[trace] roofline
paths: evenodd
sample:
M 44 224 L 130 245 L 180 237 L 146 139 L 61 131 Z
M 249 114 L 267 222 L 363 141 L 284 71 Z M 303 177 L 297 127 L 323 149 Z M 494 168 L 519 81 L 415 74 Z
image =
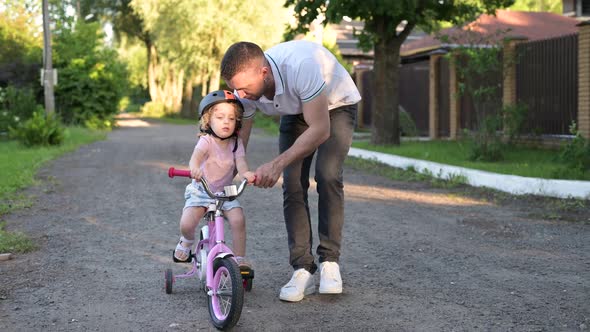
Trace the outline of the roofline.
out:
M 441 50 L 445 51 L 465 46 L 465 44 L 455 44 L 457 43 L 449 44 L 446 43 L 432 46 L 430 46 L 416 49 L 409 52 L 400 52 L 400 57 L 408 57 L 417 55 L 421 53 L 432 52 L 432 51 Z M 475 44 L 473 45 L 468 45 L 472 48 L 493 48 L 498 47 L 494 45 L 484 44 Z

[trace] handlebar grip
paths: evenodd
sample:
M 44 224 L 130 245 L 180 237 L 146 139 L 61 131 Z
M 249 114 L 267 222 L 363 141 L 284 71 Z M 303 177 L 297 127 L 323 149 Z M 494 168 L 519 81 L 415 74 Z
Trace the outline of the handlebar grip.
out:
M 190 170 L 180 170 L 173 168 L 175 167 L 170 167 L 168 171 L 168 174 L 170 178 L 172 178 L 176 176 L 185 177 L 191 177 L 191 173 Z

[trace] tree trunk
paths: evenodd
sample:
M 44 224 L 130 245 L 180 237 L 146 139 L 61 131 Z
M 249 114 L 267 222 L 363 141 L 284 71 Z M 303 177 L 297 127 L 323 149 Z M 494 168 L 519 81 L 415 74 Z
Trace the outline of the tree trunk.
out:
M 175 113 L 180 113 L 182 105 L 183 89 L 184 77 L 185 71 L 182 69 L 178 71 L 173 71 L 178 73 L 174 77 L 171 96 L 172 98 L 172 111 Z
M 192 77 L 188 77 L 185 82 L 184 85 L 182 100 L 181 115 L 184 118 L 195 118 L 195 113 L 192 107 L 193 105 L 192 101 L 193 97 L 193 90 L 194 92 L 193 85 L 196 80 Z
M 395 38 L 386 38 L 385 30 L 378 35 L 383 36 L 375 45 L 375 61 L 374 70 L 375 74 L 374 95 L 374 107 L 372 119 L 373 132 L 372 139 L 372 144 L 390 144 L 399 145 L 400 141 L 399 136 L 399 114 L 398 110 L 399 100 L 398 92 L 399 76 L 399 56 L 401 43 Z
M 413 28 L 415 24 L 411 23 L 407 23 L 402 32 L 388 31 L 386 27 L 391 26 L 386 17 L 375 17 L 376 36 L 380 36 L 374 47 L 375 59 L 374 70 L 375 74 L 373 112 L 372 121 L 373 131 L 371 140 L 373 144 L 389 144 L 400 145 L 399 114 L 399 81 L 400 49 L 402 44 Z
M 217 69 L 210 73 L 209 86 L 209 93 L 220 89 L 220 71 L 221 70 Z
M 152 102 L 156 102 L 160 101 L 158 77 L 159 66 L 158 59 L 157 51 L 156 46 L 149 42 L 146 42 L 147 54 L 147 60 L 148 82 L 148 88 L 150 96 Z

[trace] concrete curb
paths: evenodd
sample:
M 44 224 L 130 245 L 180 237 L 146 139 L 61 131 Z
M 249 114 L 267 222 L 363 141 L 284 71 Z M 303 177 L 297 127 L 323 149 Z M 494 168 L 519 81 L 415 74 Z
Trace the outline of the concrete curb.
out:
M 560 180 L 533 178 L 511 175 L 506 175 L 448 165 L 427 161 L 403 157 L 355 148 L 351 148 L 348 155 L 365 159 L 373 159 L 391 166 L 404 169 L 412 167 L 417 171 L 421 173 L 429 173 L 438 178 L 447 179 L 453 176 L 465 176 L 469 185 L 479 187 L 487 187 L 513 194 L 520 195 L 529 194 L 562 198 L 573 198 L 590 199 L 590 181 Z

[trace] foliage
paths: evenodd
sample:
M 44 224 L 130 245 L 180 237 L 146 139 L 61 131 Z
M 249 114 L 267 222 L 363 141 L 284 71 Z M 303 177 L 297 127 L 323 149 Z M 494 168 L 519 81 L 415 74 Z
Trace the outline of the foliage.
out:
M 64 139 L 64 130 L 56 114 L 54 113 L 47 115 L 42 107 L 39 107 L 36 112 L 34 112 L 31 118 L 15 127 L 9 127 L 9 133 L 10 137 L 18 140 L 27 147 L 36 146 L 61 145 Z
M 117 51 L 121 60 L 126 66 L 128 70 L 128 80 L 131 89 L 146 90 L 148 87 L 147 74 L 146 70 L 147 66 L 147 53 L 144 45 L 125 36 L 122 36 Z
M 336 42 L 337 41 L 329 42 L 323 41 L 323 46 L 329 50 L 336 58 L 341 65 L 351 74 L 354 70 L 354 66 L 351 64 L 345 61 Z
M 157 102 L 152 101 L 145 103 L 141 108 L 141 112 L 142 116 L 149 117 L 163 117 L 167 115 L 168 113 L 164 104 L 160 102 Z
M 482 13 L 494 13 L 497 8 L 501 8 L 513 4 L 514 0 L 489 0 L 485 1 L 471 0 L 411 1 L 399 1 L 393 0 L 373 2 L 361 2 L 346 0 L 332 0 L 326 4 L 322 1 L 286 0 L 285 6 L 294 5 L 294 10 L 297 26 L 289 26 L 286 33 L 286 39 L 292 39 L 295 34 L 307 32 L 311 23 L 316 19 L 324 15 L 326 19 L 325 23 L 339 23 L 344 16 L 365 21 L 364 31 L 356 31 L 361 47 L 366 51 L 383 39 L 389 39 L 406 35 L 406 28 L 401 33 L 396 30 L 402 21 L 406 21 L 405 26 L 410 30 L 415 26 L 420 26 L 424 31 L 431 32 L 439 27 L 438 23 L 444 21 L 459 24 L 472 20 Z M 385 31 L 385 35 L 379 34 Z
M 374 131 L 371 141 L 376 144 L 399 144 L 399 117 L 398 113 L 399 99 L 396 92 L 391 99 L 391 91 L 396 91 L 399 83 L 399 61 L 400 47 L 415 26 L 419 26 L 425 31 L 430 32 L 439 28 L 441 20 L 458 24 L 472 20 L 482 13 L 494 13 L 496 9 L 511 5 L 515 0 L 451 0 L 429 1 L 410 0 L 402 1 L 391 0 L 383 1 L 361 1 L 339 0 L 322 1 L 286 0 L 285 6 L 294 5 L 296 25 L 288 28 L 286 39 L 300 33 L 307 32 L 311 23 L 319 17 L 325 17 L 324 23 L 339 23 L 344 16 L 364 21 L 364 28 L 357 36 L 361 47 L 366 51 L 373 46 L 375 57 L 375 107 L 372 118 Z
M 499 135 L 496 133 L 501 125 L 501 117 L 497 115 L 490 115 L 485 120 L 483 126 L 476 131 L 466 131 L 465 134 L 471 141 L 471 148 L 470 153 L 468 156 L 468 160 L 475 161 L 480 161 L 493 162 L 503 160 L 503 150 L 504 146 Z
M 501 42 L 508 31 L 500 30 L 488 35 L 482 35 L 478 32 L 474 31 L 475 25 L 471 24 L 461 30 L 457 30 L 447 35 L 439 35 L 438 38 L 444 42 L 458 45 L 448 56 L 455 65 L 459 88 L 458 97 L 465 95 L 470 97 L 474 105 L 476 123 L 472 131 L 465 131 L 466 136 L 470 138 L 472 142 L 471 152 L 468 156 L 469 160 L 490 161 L 497 161 L 502 160 L 503 156 L 502 150 L 504 146 L 501 140 L 501 131 L 503 127 L 503 115 L 500 78 L 502 77 L 503 69 L 511 60 L 502 58 L 502 47 Z M 516 106 L 505 110 L 510 122 L 508 128 L 512 139 L 521 129 L 524 121 L 520 106 Z
M 223 53 L 233 43 L 242 40 L 248 40 L 258 43 L 263 49 L 279 41 L 282 33 L 275 28 L 284 24 L 289 19 L 287 10 L 283 9 L 280 4 L 273 0 L 265 0 L 253 2 L 229 2 L 225 0 L 200 1 L 186 0 L 132 0 L 129 4 L 141 21 L 145 31 L 149 32 L 148 80 L 149 90 L 152 101 L 165 104 L 166 109 L 178 112 L 183 99 L 191 101 L 192 86 L 203 85 L 207 91 L 218 89 L 220 84 L 219 67 Z M 270 12 L 274 15 L 268 15 L 261 20 L 255 19 L 263 12 Z M 183 91 L 189 91 L 184 97 Z
M 4 133 L 8 132 L 9 127 L 16 127 L 22 122 L 32 117 L 33 113 L 37 110 L 39 106 L 36 102 L 31 89 L 27 88 L 18 89 L 12 86 L 8 86 L 6 89 L 0 87 L 0 133 Z
M 504 106 L 502 110 L 504 121 L 504 132 L 508 137 L 510 143 L 513 143 L 515 139 L 519 137 L 523 132 L 525 124 L 527 119 L 528 113 L 528 106 L 523 103 L 516 103 L 518 104 Z
M 42 58 L 42 41 L 40 33 L 35 27 L 34 21 L 35 17 L 20 0 L 4 4 L 2 9 L 0 9 L 0 87 L 6 87 L 10 85 L 20 88 L 25 87 L 29 87 L 35 89 L 34 94 L 41 90 L 41 86 L 38 84 L 39 74 Z M 5 125 L 0 124 L 5 129 Z M 4 130 L 0 128 L 0 132 Z
M 551 12 L 557 14 L 562 14 L 562 0 L 516 0 L 514 4 L 510 8 L 510 10 L 528 11 Z
M 34 31 L 32 21 L 34 17 L 31 13 L 27 12 L 25 8 L 20 6 L 10 7 L 13 10 L 0 11 L 0 45 L 3 45 L 0 49 L 0 64 L 13 63 L 11 62 L 24 63 L 30 63 L 40 61 L 42 50 L 42 40 L 40 35 Z
M 512 62 L 508 59 L 502 59 L 502 41 L 509 30 L 498 30 L 488 35 L 482 35 L 472 29 L 476 26 L 469 26 L 462 30 L 444 35 L 438 35 L 437 38 L 444 42 L 459 45 L 446 56 L 455 64 L 459 86 L 459 95 L 468 95 L 472 98 L 476 112 L 477 121 L 479 125 L 490 115 L 497 114 L 501 107 L 501 86 L 499 81 L 502 76 L 503 68 Z
M 92 114 L 88 118 L 84 120 L 83 125 L 87 128 L 92 130 L 101 131 L 107 131 L 111 130 L 114 126 L 115 124 L 115 120 L 113 115 L 109 116 L 106 118 L 101 118 L 96 115 Z
M 414 137 L 418 136 L 418 130 L 416 125 L 414 121 L 409 113 L 402 109 L 401 108 L 399 112 L 400 120 L 400 132 L 402 136 L 410 137 Z
M 60 68 L 60 79 L 55 91 L 56 95 L 56 109 L 65 123 L 83 124 L 90 119 L 97 119 L 101 121 L 109 121 L 118 111 L 119 102 L 126 92 L 127 82 L 126 77 L 127 73 L 125 67 L 118 59 L 115 51 L 105 47 L 103 41 L 104 35 L 100 32 L 98 23 L 86 24 L 78 21 L 74 30 L 64 30 L 60 35 L 56 36 L 55 49 L 55 67 Z
M 573 173 L 582 176 L 586 173 L 590 173 L 590 141 L 582 136 L 577 129 L 577 125 L 574 121 L 569 129 L 574 138 L 563 147 L 559 156 L 559 160 L 565 165 L 555 172 L 555 176 L 560 178 L 565 175 Z

